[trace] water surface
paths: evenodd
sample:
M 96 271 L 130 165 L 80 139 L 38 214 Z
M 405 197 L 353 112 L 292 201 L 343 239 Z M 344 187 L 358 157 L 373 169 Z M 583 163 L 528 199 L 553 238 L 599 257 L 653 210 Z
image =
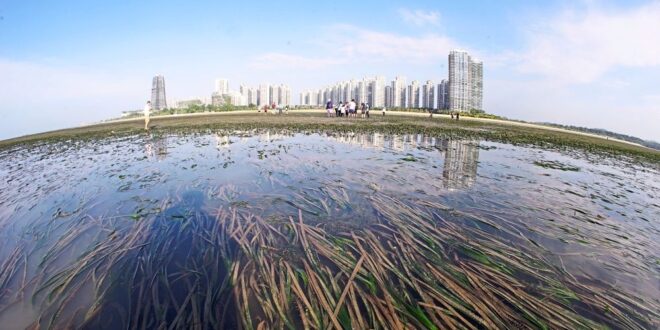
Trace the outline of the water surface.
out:
M 442 251 L 440 259 L 429 257 L 430 265 L 451 264 L 450 274 L 471 269 L 467 261 L 486 266 L 515 280 L 526 293 L 540 301 L 556 301 L 554 308 L 589 327 L 604 325 L 624 328 L 657 327 L 660 298 L 660 185 L 658 167 L 624 158 L 609 158 L 576 151 L 552 151 L 485 141 L 439 139 L 423 135 L 327 134 L 262 131 L 239 132 L 207 131 L 183 133 L 152 133 L 87 142 L 71 141 L 5 149 L 0 155 L 0 323 L 14 329 L 36 326 L 154 327 L 162 322 L 195 325 L 256 326 L 262 321 L 269 325 L 276 317 L 235 300 L 241 296 L 230 279 L 233 270 L 247 266 L 237 260 L 271 260 L 256 252 L 260 247 L 232 239 L 251 229 L 234 222 L 256 221 L 255 226 L 267 226 L 296 233 L 297 222 L 317 229 L 335 241 L 372 232 L 384 251 L 397 251 L 391 244 L 409 230 L 402 224 L 391 239 L 376 230 L 398 219 L 418 217 L 447 232 L 448 238 L 436 242 L 420 241 Z M 540 328 L 550 322 L 520 306 L 515 315 L 492 316 L 496 326 L 515 320 L 524 326 Z M 450 325 L 454 321 L 432 316 L 435 307 L 419 304 L 426 317 L 401 307 L 402 319 L 415 328 L 427 317 L 431 323 Z M 138 301 L 153 299 L 136 288 L 168 290 L 172 296 L 154 305 L 152 312 L 131 307 Z M 304 272 L 308 266 L 297 262 L 308 252 L 277 244 L 279 261 L 284 258 Z M 509 248 L 528 264 L 513 267 L 506 256 Z M 173 286 L 155 286 L 157 274 L 164 274 Z M 254 324 L 245 324 L 245 314 L 233 304 L 251 310 Z M 148 260 L 166 257 L 157 269 L 148 269 Z M 196 296 L 206 301 L 203 313 L 193 307 Z M 355 328 L 361 325 L 351 316 L 364 306 L 345 312 Z M 465 314 L 465 322 L 479 325 L 478 317 L 456 310 Z M 467 276 L 460 285 L 477 286 L 478 280 Z M 402 305 L 424 300 L 412 293 Z M 341 266 L 327 265 L 327 272 L 341 274 Z M 500 296 L 482 298 L 514 305 Z M 317 295 L 307 281 L 301 288 Z M 201 269 L 213 269 L 203 275 L 190 275 Z M 262 233 L 256 233 L 250 242 L 258 242 Z M 295 327 L 305 321 L 292 317 Z M 318 299 L 319 312 L 323 312 L 323 299 Z

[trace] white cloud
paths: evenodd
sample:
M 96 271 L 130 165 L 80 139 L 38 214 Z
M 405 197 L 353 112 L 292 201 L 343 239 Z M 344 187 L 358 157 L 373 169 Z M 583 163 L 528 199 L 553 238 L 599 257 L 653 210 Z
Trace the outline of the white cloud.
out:
M 332 44 L 339 45 L 340 53 L 351 57 L 355 57 L 371 61 L 392 60 L 404 60 L 408 61 L 431 60 L 435 60 L 446 57 L 450 50 L 456 48 L 460 48 L 457 42 L 446 36 L 435 34 L 430 34 L 422 36 L 406 36 L 397 34 L 373 31 L 349 25 L 337 25 L 332 27 L 329 35 L 333 35 L 337 39 L 331 40 Z
M 631 9 L 612 11 L 589 7 L 584 12 L 567 11 L 528 30 L 529 48 L 520 55 L 518 68 L 521 72 L 537 74 L 568 82 L 581 83 L 593 82 L 611 70 L 621 67 L 627 68 L 660 66 L 660 1 Z
M 320 40 L 315 40 L 314 44 L 319 48 L 313 50 L 326 55 L 322 57 L 312 57 L 274 52 L 265 53 L 253 58 L 249 66 L 256 69 L 271 70 L 286 68 L 297 69 L 320 69 L 336 65 L 385 62 L 406 62 L 420 64 L 446 59 L 450 50 L 462 47 L 451 38 L 437 34 L 429 34 L 422 36 L 407 36 L 398 34 L 374 31 L 346 24 L 339 24 L 328 27 L 324 34 L 328 36 Z
M 439 25 L 440 14 L 435 11 L 412 10 L 403 8 L 398 11 L 400 16 L 406 23 L 411 24 L 416 26 L 433 25 Z

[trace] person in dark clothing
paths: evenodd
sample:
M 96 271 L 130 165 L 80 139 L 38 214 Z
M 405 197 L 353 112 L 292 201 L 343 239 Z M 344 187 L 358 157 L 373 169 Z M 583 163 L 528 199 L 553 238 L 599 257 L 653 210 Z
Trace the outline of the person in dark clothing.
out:
M 332 117 L 332 111 L 334 107 L 332 102 L 329 98 L 326 103 L 325 109 L 326 108 L 327 117 Z

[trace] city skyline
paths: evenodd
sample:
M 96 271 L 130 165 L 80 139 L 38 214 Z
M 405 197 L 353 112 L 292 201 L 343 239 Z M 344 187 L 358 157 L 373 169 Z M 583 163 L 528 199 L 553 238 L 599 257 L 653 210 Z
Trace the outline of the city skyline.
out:
M 299 104 L 306 106 L 321 106 L 329 100 L 335 103 L 346 102 L 354 99 L 358 104 L 366 103 L 375 108 L 409 108 L 460 111 L 464 112 L 474 110 L 483 111 L 483 62 L 471 57 L 468 52 L 461 50 L 451 50 L 448 55 L 448 66 L 447 79 L 442 79 L 440 84 L 436 86 L 432 80 L 427 80 L 422 86 L 416 79 L 406 86 L 406 79 L 402 76 L 396 76 L 389 86 L 385 85 L 385 80 L 383 76 L 366 77 L 361 80 L 352 79 L 343 81 L 318 89 L 308 89 L 300 92 Z
M 287 84 L 276 84 L 262 83 L 255 87 L 250 87 L 241 82 L 237 91 L 230 88 L 230 81 L 226 78 L 216 78 L 213 90 L 208 97 L 199 96 L 183 98 L 172 98 L 169 100 L 170 108 L 185 108 L 194 105 L 205 105 L 222 106 L 226 104 L 237 106 L 261 106 L 274 104 L 279 105 L 292 105 L 291 100 L 291 90 Z M 201 91 L 200 94 L 205 94 Z
M 657 89 L 657 78 L 660 74 L 660 36 L 653 32 L 660 30 L 660 2 L 656 0 L 567 2 L 563 1 L 452 2 L 448 1 L 368 1 L 353 3 L 341 0 L 330 3 L 265 3 L 258 9 L 241 2 L 184 4 L 168 1 L 155 3 L 119 1 L 108 4 L 80 2 L 30 4 L 11 0 L 0 5 L 0 111 L 5 116 L 0 128 L 0 139 L 89 123 L 116 116 L 119 111 L 141 107 L 149 97 L 152 76 L 162 74 L 167 80 L 167 96 L 176 100 L 192 96 L 210 98 L 217 77 L 255 87 L 264 82 L 285 82 L 294 92 L 292 103 L 298 103 L 298 93 L 310 87 L 325 86 L 350 77 L 388 77 L 383 93 L 400 102 L 404 85 L 388 86 L 397 75 L 406 75 L 405 89 L 415 79 L 422 87 L 428 79 L 436 83 L 436 104 L 441 96 L 437 87 L 446 77 L 448 51 L 462 48 L 485 62 L 483 110 L 514 119 L 600 128 L 660 141 L 656 123 L 660 121 L 660 94 Z M 182 25 L 181 17 L 196 17 Z M 216 13 L 232 13 L 219 20 Z M 273 17 L 283 24 L 271 24 Z

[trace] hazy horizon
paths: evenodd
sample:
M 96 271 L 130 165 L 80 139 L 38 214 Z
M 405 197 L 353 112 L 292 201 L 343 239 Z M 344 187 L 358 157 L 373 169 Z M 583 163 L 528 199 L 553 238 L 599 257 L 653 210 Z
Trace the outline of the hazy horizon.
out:
M 383 74 L 389 83 L 396 75 L 406 76 L 407 82 L 433 80 L 436 84 L 447 77 L 447 55 L 451 49 L 464 49 L 484 62 L 484 111 L 509 118 L 605 129 L 660 142 L 660 91 L 657 84 L 660 68 L 660 1 L 517 1 L 491 2 L 385 1 L 314 3 L 293 1 L 285 3 L 221 3 L 205 1 L 190 5 L 167 1 L 119 2 L 107 6 L 78 1 L 43 4 L 9 1 L 0 6 L 0 139 L 62 128 L 119 116 L 122 111 L 141 108 L 150 95 L 151 80 L 157 73 L 165 76 L 168 100 L 211 96 L 215 78 L 229 78 L 230 90 L 237 90 L 240 83 L 255 87 L 261 83 L 285 83 L 291 87 L 294 105 L 303 89 L 317 89 L 342 80 Z

